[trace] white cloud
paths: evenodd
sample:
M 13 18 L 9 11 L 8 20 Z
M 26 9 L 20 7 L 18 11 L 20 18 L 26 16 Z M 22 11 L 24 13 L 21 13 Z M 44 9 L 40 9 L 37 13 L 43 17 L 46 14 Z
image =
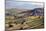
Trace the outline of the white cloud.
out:
M 44 0 L 15 0 L 18 1 L 31 1 L 40 2 L 44 2 Z
M 32 3 L 33 5 L 37 5 L 41 7 L 43 7 L 43 3 Z
M 31 3 L 34 4 L 39 5 L 43 5 L 43 3 Z

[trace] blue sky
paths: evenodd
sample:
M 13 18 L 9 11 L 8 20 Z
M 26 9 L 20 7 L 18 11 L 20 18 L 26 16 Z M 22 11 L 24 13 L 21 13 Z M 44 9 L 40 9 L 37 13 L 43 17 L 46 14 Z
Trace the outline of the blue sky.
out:
M 7 10 L 9 8 L 18 8 L 25 9 L 29 9 L 38 8 L 43 7 L 43 3 L 39 3 L 27 2 L 16 2 L 16 0 L 6 0 L 6 6 Z

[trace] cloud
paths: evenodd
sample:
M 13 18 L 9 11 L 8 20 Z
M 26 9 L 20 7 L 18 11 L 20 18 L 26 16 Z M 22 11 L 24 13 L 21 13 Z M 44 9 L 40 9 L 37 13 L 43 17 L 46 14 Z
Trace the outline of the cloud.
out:
M 15 0 L 18 1 L 27 1 L 38 2 L 44 2 L 44 0 Z
M 14 0 L 9 0 L 11 1 L 6 1 L 6 8 L 29 8 L 27 9 L 31 8 L 42 7 L 43 7 L 43 3 L 39 3 L 29 2 L 17 2 Z

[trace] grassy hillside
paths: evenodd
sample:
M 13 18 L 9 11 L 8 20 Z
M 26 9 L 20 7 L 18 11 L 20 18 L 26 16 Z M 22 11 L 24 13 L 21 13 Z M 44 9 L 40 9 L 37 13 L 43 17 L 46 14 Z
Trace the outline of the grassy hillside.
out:
M 40 11 L 37 10 L 31 11 L 32 10 L 27 11 L 23 11 L 22 9 L 22 11 L 17 9 L 10 9 L 8 10 L 7 8 L 5 15 L 6 13 L 5 20 L 5 25 L 8 31 L 9 30 L 18 30 L 29 29 L 33 29 L 44 28 L 44 18 L 43 14 L 42 16 L 43 12 L 39 12 L 41 11 L 42 11 L 40 8 Z M 35 12 L 38 12 L 42 13 L 41 15 L 38 13 Z M 37 14 L 39 15 L 37 17 L 36 13 Z M 34 14 L 33 15 L 33 13 L 34 13 Z M 34 15 L 35 15 L 35 16 L 34 17 Z

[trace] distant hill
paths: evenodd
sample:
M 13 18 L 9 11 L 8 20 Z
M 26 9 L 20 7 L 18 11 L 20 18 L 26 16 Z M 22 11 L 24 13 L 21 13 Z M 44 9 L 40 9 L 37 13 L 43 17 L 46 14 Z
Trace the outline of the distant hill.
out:
M 36 8 L 32 10 L 32 15 L 35 16 L 44 16 L 44 8 Z
M 17 9 L 7 9 L 5 13 L 10 15 L 21 16 L 44 16 L 44 8 L 34 8 L 36 9 L 29 10 Z
M 34 8 L 36 9 L 24 11 L 19 14 L 26 13 L 24 16 L 26 15 L 29 16 L 44 16 L 44 8 Z
M 15 15 L 15 16 L 19 14 L 21 12 L 26 11 L 26 9 L 19 9 L 14 8 L 10 9 L 6 9 L 5 11 L 5 15 L 9 15 L 7 14 L 11 15 Z

